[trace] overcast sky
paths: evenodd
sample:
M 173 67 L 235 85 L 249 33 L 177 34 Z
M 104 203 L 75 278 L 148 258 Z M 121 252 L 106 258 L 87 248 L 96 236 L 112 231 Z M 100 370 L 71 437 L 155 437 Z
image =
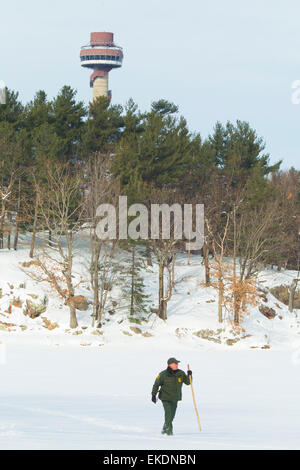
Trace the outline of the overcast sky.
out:
M 23 102 L 29 101 L 38 89 L 44 89 L 51 99 L 65 83 L 78 90 L 78 97 L 88 103 L 93 94 L 89 86 L 89 70 L 81 68 L 79 58 L 80 46 L 88 44 L 91 31 L 111 31 L 115 33 L 115 42 L 124 48 L 123 68 L 110 72 L 109 87 L 112 91 L 113 103 L 125 103 L 130 96 L 145 110 L 154 99 L 165 98 L 178 104 L 181 112 L 187 119 L 191 130 L 200 132 L 203 138 L 211 132 L 216 121 L 247 120 L 265 140 L 273 162 L 279 159 L 284 159 L 284 169 L 293 165 L 299 169 L 300 129 L 300 105 L 291 104 L 292 83 L 300 78 L 300 0 L 250 0 L 185 0 L 91 0 L 87 1 L 67 0 L 38 1 L 34 0 L 7 0 L 1 4 L 0 38 L 1 42 L 0 80 L 4 80 L 8 87 L 18 91 Z

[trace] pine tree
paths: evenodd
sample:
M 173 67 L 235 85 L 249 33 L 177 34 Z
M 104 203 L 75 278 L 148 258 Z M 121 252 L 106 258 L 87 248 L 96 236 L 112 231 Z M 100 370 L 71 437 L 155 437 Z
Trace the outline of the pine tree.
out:
M 144 192 L 145 186 L 154 185 L 161 187 L 166 184 L 177 183 L 186 172 L 189 166 L 189 160 L 191 149 L 191 138 L 185 119 L 176 115 L 177 109 L 175 105 L 164 100 L 152 103 L 151 111 L 142 115 L 133 107 L 129 108 L 124 119 L 130 122 L 125 130 L 115 155 L 113 169 L 115 176 L 119 177 L 123 188 L 127 194 L 136 194 L 137 199 Z
M 119 141 L 121 134 L 121 129 L 123 128 L 122 107 L 118 105 L 111 105 L 109 101 L 106 97 L 100 97 L 90 104 L 88 120 L 86 122 L 82 139 L 82 151 L 85 158 L 86 158 L 93 153 L 99 151 L 103 154 L 105 153 L 110 154 L 114 152 L 115 144 Z
M 55 131 L 61 142 L 61 160 L 73 163 L 79 158 L 81 142 L 85 124 L 84 119 L 87 113 L 86 109 L 82 101 L 76 102 L 76 91 L 69 86 L 64 86 L 51 104 L 52 105 L 53 123 Z
M 131 317 L 135 316 L 137 318 L 143 314 L 148 313 L 149 296 L 145 292 L 145 287 L 142 272 L 146 267 L 146 261 L 144 255 L 137 248 L 136 244 L 130 241 L 128 248 L 130 256 L 123 260 L 122 266 L 120 268 L 120 272 L 119 277 L 121 281 L 123 296 L 123 298 L 126 303 L 126 309 Z

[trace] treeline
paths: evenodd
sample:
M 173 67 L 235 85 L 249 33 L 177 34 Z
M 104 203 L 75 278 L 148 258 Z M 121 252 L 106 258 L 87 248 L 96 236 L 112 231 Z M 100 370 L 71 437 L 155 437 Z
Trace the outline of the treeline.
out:
M 70 308 L 71 327 L 77 327 L 73 262 L 76 234 L 84 230 L 88 232 L 90 252 L 90 283 L 93 294 L 93 323 L 99 326 L 107 304 L 108 293 L 117 275 L 127 279 L 124 295 L 128 300 L 130 315 L 145 310 L 140 253 L 144 252 L 148 265 L 155 258 L 159 267 L 157 315 L 163 319 L 167 319 L 167 306 L 175 286 L 175 258 L 179 250 L 185 250 L 187 240 L 177 240 L 172 233 L 169 240 L 113 241 L 101 241 L 95 236 L 96 210 L 101 203 L 117 204 L 119 195 L 127 195 L 129 204 L 142 203 L 149 207 L 153 203 L 205 204 L 205 237 L 202 252 L 205 269 L 205 285 L 215 285 L 219 293 L 218 319 L 223 322 L 225 308 L 230 309 L 235 323 L 239 324 L 241 315 L 253 293 L 253 280 L 263 265 L 299 270 L 300 172 L 293 168 L 288 171 L 280 170 L 281 162 L 271 165 L 263 140 L 247 122 L 216 124 L 211 135 L 205 139 L 189 130 L 186 120 L 178 114 L 177 106 L 165 100 L 154 101 L 149 112 L 141 112 L 132 99 L 125 106 L 113 105 L 105 98 L 100 98 L 87 109 L 84 103 L 76 100 L 76 92 L 66 85 L 51 101 L 44 91 L 39 91 L 31 102 L 24 105 L 19 101 L 17 92 L 7 91 L 7 104 L 0 106 L 1 211 L 0 218 L 0 248 L 17 249 L 20 230 L 31 234 L 29 253 L 39 271 L 31 274 L 38 279 L 49 281 Z M 130 251 L 132 263 L 118 271 L 115 260 L 115 254 L 119 248 Z M 47 234 L 46 249 L 37 243 L 37 233 Z M 229 270 L 226 259 L 233 259 Z

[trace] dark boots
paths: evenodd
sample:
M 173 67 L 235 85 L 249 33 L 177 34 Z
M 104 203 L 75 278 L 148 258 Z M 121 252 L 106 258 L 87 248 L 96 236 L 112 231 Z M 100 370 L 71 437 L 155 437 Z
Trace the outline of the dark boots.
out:
M 169 427 L 170 428 L 166 428 L 165 424 L 161 432 L 161 434 L 165 434 L 170 436 L 173 435 L 173 429 Z

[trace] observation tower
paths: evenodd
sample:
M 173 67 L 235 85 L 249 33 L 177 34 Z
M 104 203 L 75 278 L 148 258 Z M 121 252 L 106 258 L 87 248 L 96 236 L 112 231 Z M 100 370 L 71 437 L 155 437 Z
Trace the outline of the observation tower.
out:
M 90 42 L 88 45 L 81 47 L 80 56 L 81 66 L 93 69 L 93 72 L 90 77 L 90 85 L 93 89 L 93 100 L 100 96 L 105 96 L 111 98 L 111 92 L 108 88 L 108 75 L 111 70 L 122 66 L 123 56 L 123 52 L 121 47 L 115 45 L 114 40 L 113 33 L 109 32 L 92 32 L 90 36 Z

